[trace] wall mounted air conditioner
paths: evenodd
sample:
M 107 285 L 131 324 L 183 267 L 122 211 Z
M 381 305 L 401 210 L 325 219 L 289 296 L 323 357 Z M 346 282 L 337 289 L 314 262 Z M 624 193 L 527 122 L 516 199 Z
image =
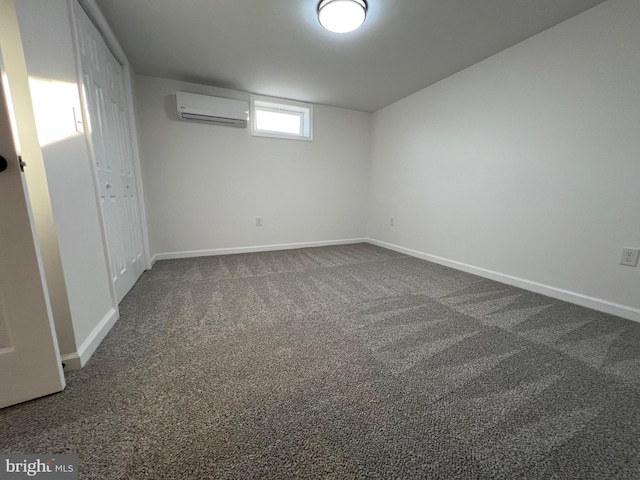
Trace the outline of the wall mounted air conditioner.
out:
M 179 118 L 185 120 L 195 120 L 218 124 L 241 127 L 247 127 L 248 112 L 249 106 L 247 101 L 216 97 L 185 92 L 177 91 L 176 93 L 178 114 Z

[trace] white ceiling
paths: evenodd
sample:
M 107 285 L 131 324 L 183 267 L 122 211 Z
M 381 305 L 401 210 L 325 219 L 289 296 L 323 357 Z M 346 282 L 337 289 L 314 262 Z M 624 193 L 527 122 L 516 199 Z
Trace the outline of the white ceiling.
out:
M 341 35 L 328 32 L 319 25 L 316 15 L 317 0 L 96 0 L 137 73 L 365 111 L 374 111 L 419 90 L 598 4 L 604 0 L 369 0 L 369 13 L 364 25 L 357 31 Z

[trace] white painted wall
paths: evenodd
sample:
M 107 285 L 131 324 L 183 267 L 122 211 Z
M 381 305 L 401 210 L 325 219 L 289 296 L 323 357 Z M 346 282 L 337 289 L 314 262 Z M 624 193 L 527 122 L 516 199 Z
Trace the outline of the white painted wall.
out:
M 24 174 L 30 206 L 34 221 L 35 235 L 41 255 L 43 269 L 46 279 L 48 297 L 56 327 L 57 340 L 62 351 L 74 351 L 75 341 L 60 254 L 43 157 L 38 136 L 28 75 L 22 43 L 18 40 L 13 39 L 2 46 L 5 58 L 0 54 L 0 67 L 5 83 L 5 92 L 15 128 L 14 132 L 17 152 L 27 164 Z M 14 2 L 3 2 L 3 8 L 9 8 L 13 10 Z
M 640 320 L 640 269 L 618 265 L 622 246 L 640 247 L 640 3 L 636 0 L 611 0 L 375 113 L 374 118 L 372 171 L 369 210 L 369 235 L 372 239 L 430 255 L 443 262 L 459 262 L 458 267 L 518 283 L 561 297 L 565 289 L 572 301 L 595 300 L 592 306 Z M 395 216 L 396 226 L 389 226 L 389 216 Z
M 75 357 L 80 349 L 97 334 L 101 324 L 117 315 L 111 294 L 103 245 L 91 163 L 85 138 L 75 131 L 74 108 L 80 114 L 80 103 L 68 5 L 66 0 L 17 0 L 16 5 L 29 75 L 39 137 L 43 154 L 64 279 L 58 277 L 57 282 L 65 281 L 72 326 L 67 318 L 55 318 L 62 358 Z M 53 297 L 65 291 L 60 285 L 49 285 L 50 293 Z
M 136 92 L 139 139 L 151 251 L 152 255 L 162 254 L 217 253 L 221 250 L 314 242 L 340 241 L 365 237 L 371 114 L 315 105 L 313 142 L 254 137 L 245 129 L 177 120 L 175 92 L 179 90 L 249 100 L 246 93 L 138 75 Z M 255 216 L 263 216 L 263 227 L 255 227 Z

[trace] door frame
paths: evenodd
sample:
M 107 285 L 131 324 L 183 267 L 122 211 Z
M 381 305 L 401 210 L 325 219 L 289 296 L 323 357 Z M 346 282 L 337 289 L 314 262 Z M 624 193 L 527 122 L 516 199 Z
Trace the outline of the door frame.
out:
M 79 39 L 77 33 L 77 20 L 73 11 L 73 6 L 76 2 L 82 7 L 96 27 L 112 54 L 123 69 L 125 97 L 127 105 L 127 115 L 133 160 L 133 167 L 137 192 L 137 200 L 140 219 L 142 248 L 144 265 L 145 269 L 151 269 L 151 262 L 143 187 L 141 173 L 139 149 L 134 107 L 133 92 L 131 75 L 132 71 L 127 58 L 118 41 L 101 11 L 94 0 L 67 0 L 68 11 L 74 47 L 74 55 L 76 63 L 76 74 L 85 124 L 88 117 L 88 107 L 84 93 L 84 81 L 81 60 Z M 106 264 L 111 280 L 113 275 L 104 216 L 100 200 L 100 192 L 98 176 L 96 168 L 94 147 L 90 134 L 85 131 L 85 136 L 93 174 L 95 199 L 98 209 Z M 114 283 L 110 281 L 111 294 L 114 307 L 118 309 L 117 295 Z

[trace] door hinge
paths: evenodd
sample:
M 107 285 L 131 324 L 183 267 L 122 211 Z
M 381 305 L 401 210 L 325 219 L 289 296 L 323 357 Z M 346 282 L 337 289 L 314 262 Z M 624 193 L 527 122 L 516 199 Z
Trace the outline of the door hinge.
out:
M 22 160 L 22 156 L 18 156 L 18 161 L 21 172 L 24 172 L 24 168 L 27 164 Z

